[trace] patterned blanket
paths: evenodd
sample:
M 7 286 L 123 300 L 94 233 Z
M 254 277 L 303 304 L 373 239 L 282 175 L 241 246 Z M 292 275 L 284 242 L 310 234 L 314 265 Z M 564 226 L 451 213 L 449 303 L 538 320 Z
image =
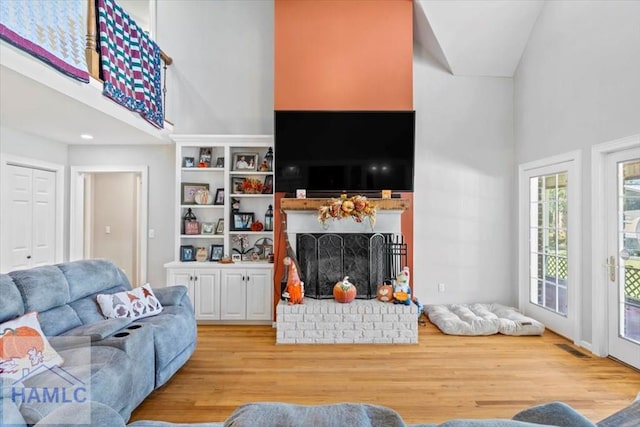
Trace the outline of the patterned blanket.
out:
M 164 121 L 163 116 L 161 81 L 161 66 L 160 49 L 157 45 L 114 0 L 98 0 L 101 65 L 104 82 L 104 94 L 125 107 L 140 114 L 148 121 L 159 128 L 163 128 Z
M 69 76 L 87 83 L 89 79 L 85 57 L 85 40 L 87 28 L 87 9 L 86 0 L 24 0 L 16 1 L 2 0 L 0 4 L 0 38 L 25 51 Z

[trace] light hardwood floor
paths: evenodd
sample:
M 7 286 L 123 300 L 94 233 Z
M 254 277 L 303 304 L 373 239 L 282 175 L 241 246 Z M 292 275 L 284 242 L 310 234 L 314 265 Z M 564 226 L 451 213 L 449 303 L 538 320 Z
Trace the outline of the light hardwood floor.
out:
M 151 419 L 178 422 L 222 421 L 238 406 L 246 402 L 275 401 L 303 404 L 323 404 L 341 402 L 364 402 L 388 406 L 398 411 L 407 423 L 438 422 L 454 418 L 510 417 L 520 410 L 529 406 L 555 400 L 567 402 L 593 421 L 597 421 L 629 404 L 640 390 L 640 373 L 609 359 L 597 358 L 582 350 L 588 357 L 580 358 L 556 346 L 569 341 L 548 331 L 541 337 L 512 337 L 497 335 L 482 337 L 459 337 L 443 335 L 434 325 L 419 326 L 419 345 L 275 345 L 275 330 L 268 326 L 199 326 L 197 349 L 191 359 L 166 385 L 152 393 L 134 413 L 131 420 Z

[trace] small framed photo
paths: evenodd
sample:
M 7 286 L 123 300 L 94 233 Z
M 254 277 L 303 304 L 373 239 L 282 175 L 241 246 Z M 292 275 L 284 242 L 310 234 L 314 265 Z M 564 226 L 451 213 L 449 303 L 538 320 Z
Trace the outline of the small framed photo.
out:
M 273 254 L 273 245 L 266 245 L 263 248 L 262 258 L 267 259 Z
M 221 245 L 214 244 L 210 246 L 210 252 L 209 250 L 210 255 L 209 258 L 210 261 L 218 261 L 223 258 L 224 254 L 224 247 L 225 246 Z
M 301 199 L 305 199 L 306 197 L 306 190 L 304 189 L 297 189 L 296 192 L 296 198 Z
M 234 262 L 238 262 L 242 261 L 242 257 L 241 254 L 232 254 L 232 261 Z
M 202 222 L 201 225 L 201 234 L 214 234 L 215 230 L 216 224 L 211 222 Z
M 198 191 L 202 189 L 209 190 L 209 184 L 205 183 L 181 183 L 181 204 L 185 205 L 190 204 L 195 204 L 195 198 Z
M 214 201 L 214 205 L 224 205 L 224 196 L 225 198 L 224 189 L 222 188 L 218 188 L 216 191 L 216 193 Z
M 232 193 L 238 194 L 242 194 L 244 192 L 243 189 L 243 183 L 245 179 L 244 177 L 233 177 L 232 180 Z
M 198 166 L 203 168 L 207 168 L 211 167 L 212 149 L 211 147 L 201 147 L 200 149 L 199 162 Z
M 200 223 L 197 221 L 185 221 L 184 224 L 184 229 L 185 235 L 195 235 L 200 234 Z
M 195 167 L 195 161 L 194 157 L 183 157 L 183 159 L 182 166 L 186 168 L 191 168 Z
M 265 177 L 262 194 L 272 194 L 273 192 L 273 175 L 268 175 Z
M 217 157 L 216 162 L 215 168 L 223 168 L 224 166 L 224 157 Z
M 195 256 L 194 246 L 192 245 L 184 245 L 180 246 L 180 261 L 185 262 L 194 261 L 195 259 L 194 254 Z
M 246 212 L 232 212 L 233 226 L 233 230 L 251 230 L 251 225 L 254 221 L 254 213 Z
M 223 220 L 222 218 L 218 220 L 215 230 L 215 234 L 223 234 L 224 232 L 224 218 Z
M 233 156 L 233 171 L 257 171 L 258 153 L 235 153 Z

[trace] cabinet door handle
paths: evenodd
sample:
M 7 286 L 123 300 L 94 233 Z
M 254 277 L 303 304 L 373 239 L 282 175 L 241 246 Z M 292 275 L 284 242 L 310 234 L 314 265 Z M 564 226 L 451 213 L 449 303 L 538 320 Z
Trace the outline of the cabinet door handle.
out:
M 194 276 L 194 281 L 198 281 L 198 276 Z
M 246 278 L 247 283 L 250 279 L 250 276 L 247 275 Z
M 27 255 L 29 256 L 26 256 L 27 259 L 31 259 L 31 255 Z

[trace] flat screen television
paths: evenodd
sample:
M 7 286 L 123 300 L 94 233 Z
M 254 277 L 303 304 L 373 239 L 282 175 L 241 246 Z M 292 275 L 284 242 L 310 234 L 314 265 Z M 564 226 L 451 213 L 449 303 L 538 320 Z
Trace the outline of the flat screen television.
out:
M 383 189 L 395 191 L 413 191 L 415 116 L 415 111 L 285 111 L 277 110 L 275 114 L 275 190 L 292 195 L 298 189 L 305 189 L 308 193 L 339 194 L 343 192 L 375 193 Z

